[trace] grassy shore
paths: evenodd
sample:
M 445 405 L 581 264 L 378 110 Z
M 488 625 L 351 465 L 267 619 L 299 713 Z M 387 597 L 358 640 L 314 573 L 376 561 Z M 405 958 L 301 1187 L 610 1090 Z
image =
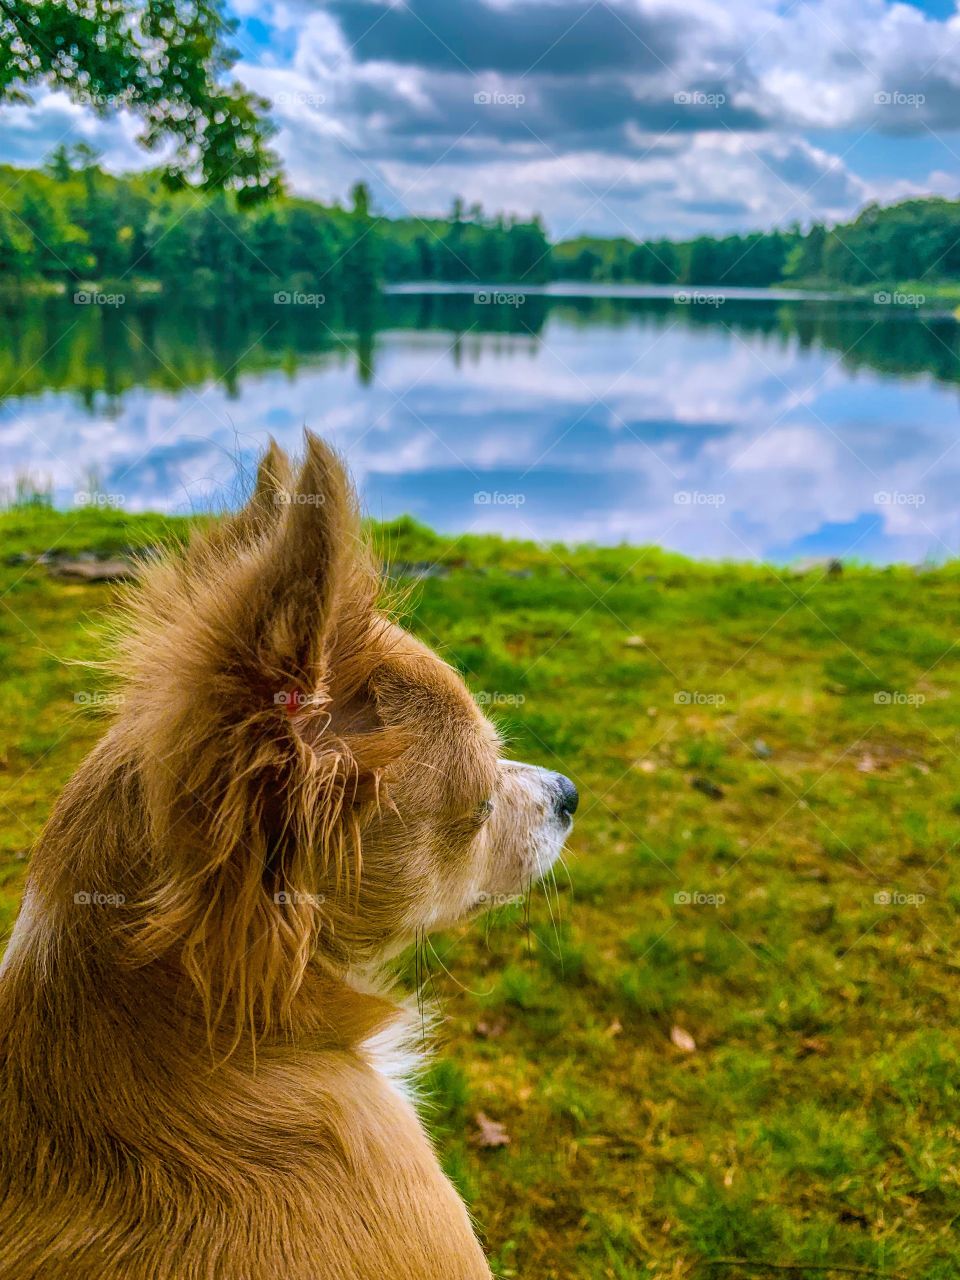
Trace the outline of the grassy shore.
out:
M 498 1275 L 544 1280 L 831 1275 L 831 1267 L 923 1280 L 958 1277 L 960 1046 L 957 1035 L 957 843 L 960 838 L 960 569 L 845 569 L 842 575 L 696 563 L 651 549 L 549 549 L 485 538 L 443 539 L 404 521 L 376 531 L 396 570 L 417 578 L 407 623 L 459 667 L 506 732 L 512 754 L 569 772 L 584 797 L 567 863 L 555 889 L 432 941 L 427 991 L 443 1012 L 429 1078 L 430 1118 L 447 1167 L 473 1208 Z M 63 515 L 38 509 L 0 515 L 0 910 L 7 929 L 16 911 L 31 846 L 62 785 L 104 727 L 109 692 L 70 660 L 98 657 L 113 587 L 62 583 L 30 557 L 47 549 L 108 554 L 183 533 L 177 522 L 97 510 Z M 484 1145 L 479 1113 L 502 1126 L 506 1145 Z

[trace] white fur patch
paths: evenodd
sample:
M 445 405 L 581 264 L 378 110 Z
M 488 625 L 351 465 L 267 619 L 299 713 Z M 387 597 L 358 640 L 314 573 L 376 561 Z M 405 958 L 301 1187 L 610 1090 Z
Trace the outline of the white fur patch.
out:
M 39 924 L 39 914 L 32 889 L 28 888 L 23 896 L 19 913 L 0 964 L 0 975 L 13 960 L 16 954 L 26 947 Z
M 361 1047 L 361 1053 L 370 1066 L 382 1076 L 394 1092 L 411 1105 L 416 1099 L 415 1080 L 423 1066 L 423 1048 L 418 1029 L 405 1017 L 393 1022 L 366 1040 Z

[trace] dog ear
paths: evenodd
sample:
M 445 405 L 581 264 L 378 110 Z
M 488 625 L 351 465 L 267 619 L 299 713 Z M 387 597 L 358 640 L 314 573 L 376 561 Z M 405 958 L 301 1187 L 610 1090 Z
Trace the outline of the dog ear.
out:
M 138 757 L 151 830 L 155 878 L 132 924 L 132 955 L 144 962 L 174 948 L 202 998 L 209 1027 L 228 1018 L 237 1039 L 246 1028 L 256 1035 L 289 1018 L 296 993 L 330 914 L 319 888 L 360 875 L 359 836 L 365 806 L 378 802 L 383 772 L 406 745 L 398 733 L 380 722 L 369 681 L 384 652 L 384 624 L 376 610 L 379 581 L 361 537 L 357 503 L 342 463 L 317 437 L 307 434 L 305 459 L 294 483 L 283 455 L 272 447 L 261 464 L 257 490 L 228 533 L 213 531 L 182 560 L 167 559 L 152 567 L 133 606 L 134 623 L 124 648 L 129 712 L 122 723 Z

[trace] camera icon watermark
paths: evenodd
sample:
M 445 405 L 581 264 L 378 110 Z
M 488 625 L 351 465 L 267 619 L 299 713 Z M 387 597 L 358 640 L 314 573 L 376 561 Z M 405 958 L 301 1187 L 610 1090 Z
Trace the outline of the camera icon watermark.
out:
M 307 492 L 284 490 L 278 490 L 273 496 L 274 505 L 287 506 L 323 506 L 326 500 L 326 495 L 322 493 Z
M 473 95 L 474 104 L 482 106 L 507 106 L 517 109 L 525 104 L 526 96 L 522 93 L 507 93 L 500 91 L 492 91 L 480 90 Z
M 674 704 L 682 706 L 724 706 L 727 700 L 725 695 L 721 693 L 711 693 L 694 690 L 679 690 L 674 693 Z
M 725 493 L 710 493 L 699 491 L 692 491 L 683 490 L 674 492 L 673 499 L 675 505 L 684 506 L 706 506 L 719 507 L 725 505 L 726 497 Z
M 74 305 L 111 307 L 116 308 L 125 304 L 126 298 L 125 294 L 119 293 L 108 293 L 95 290 L 76 290 L 73 295 L 73 301 Z
M 495 707 L 502 706 L 522 706 L 526 700 L 525 695 L 521 694 L 481 690 L 476 695 L 476 699 L 479 705 Z
M 718 292 L 693 289 L 691 290 L 679 290 L 674 293 L 673 298 L 674 303 L 680 305 L 689 305 L 710 306 L 718 308 L 726 303 L 726 295 Z
M 718 108 L 724 105 L 728 99 L 723 92 L 705 92 L 698 90 L 682 90 L 675 93 L 673 99 L 675 105 Z
M 522 493 L 512 493 L 497 491 L 476 491 L 473 496 L 474 505 L 493 506 L 511 506 L 518 507 L 524 505 L 527 497 Z
M 275 904 L 281 906 L 304 906 L 317 907 L 322 906 L 326 900 L 326 896 L 322 894 L 315 894 L 289 890 L 274 892 L 273 899 Z
M 919 507 L 926 504 L 926 494 L 918 492 L 886 491 L 879 491 L 873 495 L 873 500 L 876 505 L 891 506 L 908 506 Z
M 906 107 L 917 109 L 925 104 L 927 98 L 923 93 L 915 92 L 906 92 L 896 90 L 881 90 L 874 93 L 874 104 L 880 106 L 887 106 Z
M 926 304 L 926 296 L 921 293 L 904 292 L 897 290 L 890 291 L 880 290 L 873 294 L 873 301 L 875 305 L 885 305 L 909 307 L 916 309 Z
M 897 690 L 892 691 L 877 691 L 873 696 L 874 704 L 880 706 L 905 706 L 918 707 L 924 705 L 927 699 L 923 693 L 909 693 Z
M 89 490 L 81 490 L 73 494 L 74 505 L 80 507 L 119 508 L 126 504 L 126 496 L 122 494 L 115 494 Z
M 123 893 L 106 893 L 99 891 L 78 891 L 73 894 L 73 901 L 75 905 L 84 906 L 121 906 L 127 901 Z
M 875 905 L 884 906 L 906 906 L 913 907 L 922 906 L 926 901 L 926 895 L 919 893 L 905 893 L 897 890 L 887 889 L 875 893 L 873 900 Z
M 96 111 L 113 112 L 129 106 L 134 99 L 135 91 L 132 87 L 119 93 L 113 94 L 98 94 L 83 90 L 76 95 L 76 102 L 80 105 L 90 107 Z
M 479 290 L 474 293 L 473 300 L 476 305 L 495 305 L 510 306 L 517 308 L 525 304 L 527 298 L 523 293 L 495 290 Z
M 288 92 L 284 91 L 276 94 L 273 99 L 274 104 L 279 107 L 294 106 L 305 106 L 311 108 L 317 108 L 322 106 L 327 102 L 326 94 L 311 91 L 297 92 Z
M 116 708 L 122 706 L 126 698 L 122 693 L 116 692 L 79 690 L 73 693 L 73 701 L 76 706 Z
M 300 306 L 318 308 L 325 305 L 326 299 L 324 294 L 296 290 L 288 291 L 282 290 L 274 293 L 273 298 L 274 305 L 295 306 Z

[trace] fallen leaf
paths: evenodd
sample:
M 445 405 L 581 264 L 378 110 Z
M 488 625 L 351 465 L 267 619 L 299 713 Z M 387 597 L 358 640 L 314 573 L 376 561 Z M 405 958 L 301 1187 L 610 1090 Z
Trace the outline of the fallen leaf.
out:
M 613 1037 L 619 1034 L 622 1030 L 622 1024 L 616 1017 L 611 1024 L 606 1029 L 604 1033 L 607 1037 Z
M 503 1125 L 487 1116 L 483 1111 L 475 1113 L 474 1120 L 478 1130 L 473 1141 L 481 1148 L 498 1148 L 510 1144 L 510 1137 Z
M 625 638 L 623 642 L 625 647 L 641 647 L 646 643 L 641 635 L 632 635 Z
M 696 1042 L 689 1032 L 675 1025 L 671 1028 L 670 1039 L 675 1046 L 685 1052 L 691 1053 L 696 1051 Z
M 827 1051 L 828 1047 L 828 1042 L 822 1037 L 815 1036 L 813 1037 L 806 1037 L 801 1040 L 802 1057 L 811 1054 L 821 1054 Z

